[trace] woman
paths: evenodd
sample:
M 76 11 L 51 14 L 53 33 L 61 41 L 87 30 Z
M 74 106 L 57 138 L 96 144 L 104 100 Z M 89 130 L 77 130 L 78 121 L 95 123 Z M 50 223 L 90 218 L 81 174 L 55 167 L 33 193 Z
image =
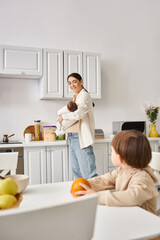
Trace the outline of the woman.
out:
M 93 105 L 92 100 L 89 94 L 85 88 L 84 90 L 82 77 L 77 73 L 73 73 L 68 76 L 67 80 L 70 88 L 75 94 L 74 96 L 76 99 L 76 104 L 78 105 L 78 109 L 76 111 L 63 114 L 58 118 L 59 123 L 62 123 L 63 119 L 74 120 L 79 121 L 68 129 L 69 144 L 70 154 L 71 165 L 75 179 L 82 177 L 88 179 L 97 176 L 96 169 L 95 160 L 95 156 L 93 151 L 93 147 L 91 146 L 94 142 L 94 120 Z

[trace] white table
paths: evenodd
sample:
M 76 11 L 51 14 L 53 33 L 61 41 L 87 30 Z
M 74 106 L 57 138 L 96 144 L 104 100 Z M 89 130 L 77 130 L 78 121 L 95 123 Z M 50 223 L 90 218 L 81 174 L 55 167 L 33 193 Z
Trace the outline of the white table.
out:
M 100 206 L 99 204 L 97 211 L 96 219 L 95 224 L 94 235 L 93 240 L 116 240 L 143 239 L 149 239 L 154 237 L 160 235 L 160 217 L 154 215 L 138 207 L 116 207 Z
M 97 210 L 94 231 L 94 236 L 92 240 L 109 240 L 142 239 L 146 239 L 154 237 L 160 234 L 160 218 L 138 207 L 112 207 L 102 206 L 98 205 Z M 23 194 L 23 200 L 19 208 L 12 210 L 8 210 L 7 214 L 24 210 L 45 207 L 52 204 L 60 204 L 74 202 L 76 201 L 70 193 L 70 189 L 72 182 L 65 182 L 61 183 L 57 183 L 41 185 L 35 185 L 29 186 Z M 5 215 L 5 211 L 0 213 Z M 81 221 L 85 221 L 82 218 Z M 73 229 L 69 229 L 70 232 Z

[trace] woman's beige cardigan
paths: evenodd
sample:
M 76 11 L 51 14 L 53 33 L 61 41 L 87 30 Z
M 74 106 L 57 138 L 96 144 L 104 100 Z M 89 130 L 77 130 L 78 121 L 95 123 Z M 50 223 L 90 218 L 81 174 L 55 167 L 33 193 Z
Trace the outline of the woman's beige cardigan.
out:
M 78 109 L 76 111 L 67 113 L 66 114 L 62 114 L 62 118 L 65 119 L 75 120 L 78 121 L 79 119 L 79 135 L 80 147 L 83 148 L 88 147 L 88 146 L 93 144 L 94 142 L 94 115 L 92 103 L 92 100 L 88 92 L 87 92 L 83 89 L 82 89 L 76 98 L 76 104 L 78 105 Z

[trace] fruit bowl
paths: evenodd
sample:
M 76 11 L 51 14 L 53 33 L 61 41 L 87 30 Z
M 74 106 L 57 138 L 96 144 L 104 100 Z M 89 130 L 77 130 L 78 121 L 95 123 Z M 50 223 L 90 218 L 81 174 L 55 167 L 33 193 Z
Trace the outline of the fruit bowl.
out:
M 16 195 L 15 196 L 17 199 L 17 203 L 12 206 L 11 208 L 15 208 L 19 207 L 20 204 L 23 198 L 21 193 L 19 193 Z
M 27 187 L 29 179 L 30 178 L 26 175 L 18 174 L 14 175 L 7 175 L 3 178 L 11 178 L 17 183 L 18 187 L 18 193 L 22 193 Z
M 0 207 L 0 211 L 1 211 L 14 208 L 18 208 L 20 204 L 23 199 L 23 198 L 21 193 L 17 193 L 15 196 L 17 200 L 17 202 L 12 206 L 1 209 Z

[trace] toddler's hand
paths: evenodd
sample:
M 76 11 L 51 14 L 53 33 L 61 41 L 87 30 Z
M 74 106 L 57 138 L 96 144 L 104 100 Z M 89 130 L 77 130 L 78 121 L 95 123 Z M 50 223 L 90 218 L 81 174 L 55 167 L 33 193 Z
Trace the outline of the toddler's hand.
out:
M 82 183 L 80 183 L 78 184 L 84 188 L 84 190 L 78 191 L 73 194 L 77 195 L 87 195 L 91 194 L 96 193 L 95 191 L 86 185 Z

